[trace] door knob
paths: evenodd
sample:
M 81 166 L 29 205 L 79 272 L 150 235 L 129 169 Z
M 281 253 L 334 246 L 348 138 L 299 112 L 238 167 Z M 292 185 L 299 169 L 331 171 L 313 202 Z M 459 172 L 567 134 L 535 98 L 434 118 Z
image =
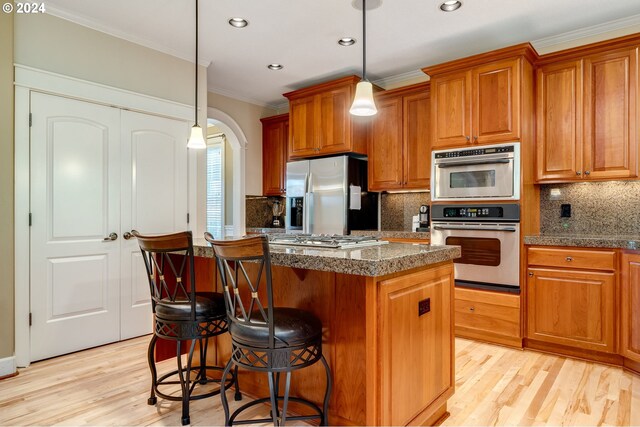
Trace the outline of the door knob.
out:
M 109 241 L 113 241 L 117 240 L 118 236 L 115 232 L 113 232 L 109 234 L 109 236 L 104 238 L 103 241 L 107 242 Z
M 128 232 L 123 233 L 123 237 L 125 240 L 129 240 L 134 237 L 131 233 L 127 231 Z

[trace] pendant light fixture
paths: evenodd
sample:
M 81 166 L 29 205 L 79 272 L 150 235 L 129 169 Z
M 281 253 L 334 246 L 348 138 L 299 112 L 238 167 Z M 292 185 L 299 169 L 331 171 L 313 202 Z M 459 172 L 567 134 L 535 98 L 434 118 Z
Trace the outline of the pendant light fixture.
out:
M 363 35 L 363 65 L 362 80 L 357 85 L 354 100 L 349 112 L 353 115 L 360 116 L 371 116 L 377 114 L 377 109 L 374 101 L 372 84 L 366 79 L 366 0 L 362 0 Z
M 194 107 L 195 115 L 195 123 L 192 128 L 190 137 L 187 144 L 187 148 L 196 149 L 206 149 L 206 144 L 204 138 L 202 129 L 198 123 L 198 0 L 195 0 L 195 103 Z

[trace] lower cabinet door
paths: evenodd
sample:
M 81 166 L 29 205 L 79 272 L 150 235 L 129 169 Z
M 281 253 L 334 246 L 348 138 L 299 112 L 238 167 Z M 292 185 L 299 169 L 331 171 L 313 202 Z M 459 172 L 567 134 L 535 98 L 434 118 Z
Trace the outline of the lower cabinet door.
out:
M 452 308 L 453 270 L 450 265 L 382 281 L 379 294 L 381 327 L 379 347 L 381 352 L 381 372 L 380 376 L 381 392 L 381 425 L 407 425 L 424 411 L 440 396 L 448 391 L 452 392 L 453 382 L 453 315 Z
M 539 268 L 529 268 L 527 285 L 528 307 L 528 338 L 582 349 L 611 353 L 615 352 L 614 291 L 616 275 L 612 272 L 596 272 Z
M 621 295 L 622 308 L 621 313 L 621 352 L 623 356 L 636 362 L 640 363 L 640 257 L 640 253 L 635 254 L 624 254 L 623 257 Z

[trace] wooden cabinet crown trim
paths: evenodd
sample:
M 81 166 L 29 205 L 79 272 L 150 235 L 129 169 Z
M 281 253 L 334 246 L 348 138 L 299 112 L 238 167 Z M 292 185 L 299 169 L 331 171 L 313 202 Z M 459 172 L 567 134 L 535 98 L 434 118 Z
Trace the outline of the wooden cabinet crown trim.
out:
M 423 72 L 432 77 L 435 75 L 445 74 L 454 71 L 486 64 L 490 62 L 511 58 L 518 56 L 522 56 L 532 63 L 536 62 L 539 56 L 533 46 L 528 42 L 512 46 L 459 59 L 436 65 L 422 68 Z
M 381 91 L 376 93 L 375 96 L 376 100 L 391 97 L 410 95 L 422 92 L 428 94 L 430 93 L 430 81 L 426 81 L 415 84 L 400 87 L 388 90 Z
M 617 49 L 633 47 L 640 44 L 640 33 L 636 33 L 629 35 L 567 49 L 539 56 L 535 63 L 536 67 L 560 61 L 566 61 L 604 52 L 608 52 Z
M 361 81 L 361 76 L 353 75 L 329 81 L 306 87 L 283 94 L 282 95 L 290 100 L 307 96 L 328 91 L 336 87 L 345 86 L 353 86 L 354 88 L 357 83 Z M 374 91 L 382 90 L 379 86 L 373 85 Z
M 273 122 L 284 121 L 289 119 L 289 113 L 285 113 L 279 115 L 266 117 L 260 118 L 260 121 L 264 124 Z

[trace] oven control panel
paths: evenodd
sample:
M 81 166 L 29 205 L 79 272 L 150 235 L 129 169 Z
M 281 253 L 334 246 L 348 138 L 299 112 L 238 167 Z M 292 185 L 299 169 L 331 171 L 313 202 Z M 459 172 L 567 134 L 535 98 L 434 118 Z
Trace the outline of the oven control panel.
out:
M 475 221 L 519 222 L 520 214 L 519 205 L 515 204 L 470 204 L 468 205 L 432 205 L 431 209 L 432 215 L 432 221 L 460 221 L 464 222 Z
M 446 158 L 453 158 L 473 156 L 478 156 L 491 154 L 504 153 L 510 153 L 514 152 L 514 145 L 504 145 L 506 146 L 501 146 L 486 148 L 481 148 L 466 150 L 456 150 L 441 152 L 435 152 L 435 159 Z
M 445 218 L 488 218 L 500 218 L 504 217 L 504 209 L 501 207 L 497 207 L 444 207 L 443 212 Z

